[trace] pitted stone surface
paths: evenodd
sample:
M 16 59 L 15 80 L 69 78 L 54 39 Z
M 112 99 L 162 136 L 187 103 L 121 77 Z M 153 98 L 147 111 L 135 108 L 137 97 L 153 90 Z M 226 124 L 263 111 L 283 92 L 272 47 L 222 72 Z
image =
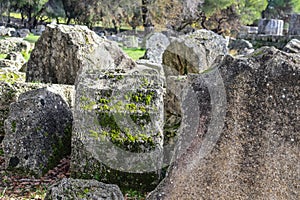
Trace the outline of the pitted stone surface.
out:
M 289 41 L 283 49 L 283 51 L 290 53 L 300 53 L 300 40 L 296 39 L 293 39 Z
M 48 87 L 49 90 L 55 93 L 60 95 L 68 105 L 71 108 L 75 107 L 74 106 L 74 101 L 75 95 L 74 97 L 75 90 L 73 86 L 61 85 L 50 85 L 34 83 L 15 83 L 11 84 L 3 82 L 0 82 L 0 143 L 1 143 L 3 139 L 5 134 L 4 127 L 4 122 L 7 118 L 9 114 L 9 110 L 10 104 L 16 102 L 18 98 L 22 93 L 41 88 Z
M 274 48 L 263 48 L 246 57 L 236 58 L 227 55 L 218 68 L 204 74 L 189 76 L 188 81 L 190 85 L 186 93 L 184 104 L 183 123 L 189 125 L 182 128 L 195 127 L 193 131 L 187 129 L 181 133 L 174 162 L 168 172 L 168 176 L 147 199 L 229 199 L 298 199 L 299 195 L 300 125 L 299 117 L 300 113 L 300 55 L 286 53 Z M 194 105 L 191 94 L 199 94 L 197 101 L 198 106 L 189 106 L 189 104 Z M 222 84 L 216 84 L 217 80 L 222 80 L 225 94 L 215 91 L 221 88 Z M 226 98 L 226 105 L 218 104 L 218 99 Z M 220 75 L 220 79 L 210 79 L 214 73 Z M 220 127 L 220 132 L 215 131 L 215 127 Z M 224 116 L 224 125 L 222 121 L 222 108 Z
M 165 50 L 168 46 L 170 43 L 170 41 L 168 37 L 162 33 L 154 33 L 147 37 L 145 44 L 146 48 L 146 52 L 143 58 L 144 58 L 154 63 L 161 64 L 162 62 L 162 56 Z
M 106 40 L 100 37 L 94 32 L 83 26 L 78 26 L 56 25 L 52 24 L 47 26 L 45 31 L 36 43 L 35 47 L 27 64 L 26 81 L 29 82 L 36 82 L 74 85 L 77 76 L 82 65 L 83 67 L 88 65 L 84 63 L 89 63 L 95 67 L 103 69 L 104 68 L 114 68 L 118 66 L 121 68 L 131 68 L 134 64 L 118 47 L 116 43 Z
M 199 73 L 204 71 L 210 68 L 224 56 L 228 53 L 227 47 L 227 43 L 226 39 L 221 36 L 216 34 L 211 31 L 203 30 L 198 30 L 193 33 L 175 38 L 171 38 L 170 45 L 166 49 L 163 54 L 163 64 L 166 76 L 170 76 L 185 75 L 191 73 Z
M 8 54 L 12 52 L 24 52 L 28 53 L 31 47 L 29 42 L 26 41 L 21 38 L 9 37 L 8 38 L 2 39 L 0 41 L 0 53 L 3 54 Z
M 12 170 L 19 169 L 25 172 L 32 173 L 38 177 L 42 175 L 57 164 L 61 158 L 70 154 L 72 121 L 72 112 L 65 100 L 59 95 L 51 92 L 51 89 L 45 88 L 40 88 L 42 89 L 33 90 L 20 95 L 17 102 L 11 104 L 8 117 L 5 121 L 4 125 L 5 131 L 5 135 L 3 142 L 4 155 L 6 167 Z
M 90 59 L 83 63 L 75 83 L 76 91 L 74 114 L 74 122 L 72 140 L 72 152 L 71 171 L 72 177 L 80 178 L 87 177 L 94 178 L 99 176 L 101 181 L 117 184 L 122 188 L 126 188 L 130 187 L 142 191 L 150 188 L 153 189 L 159 180 L 160 175 L 156 171 L 161 168 L 163 137 L 163 80 L 160 74 L 159 69 L 151 68 L 141 65 L 137 65 L 120 50 L 115 51 L 107 51 L 102 48 L 96 48 L 94 52 L 88 55 Z M 90 62 L 95 60 L 99 58 L 99 62 Z M 115 53 L 119 51 L 120 55 Z
M 61 199 L 59 200 L 80 199 L 88 199 L 109 200 L 125 200 L 118 186 L 117 185 L 107 184 L 102 183 L 95 180 L 72 179 L 70 178 L 68 179 L 64 178 L 59 182 L 51 186 L 48 190 L 45 200 L 54 200 Z
M 163 126 L 163 96 L 162 83 L 158 75 L 141 74 L 136 70 L 137 74 L 109 72 L 91 76 L 86 76 L 76 87 L 76 100 L 74 112 L 74 122 L 72 142 L 72 155 L 71 170 L 74 177 L 89 176 L 93 177 L 96 174 L 100 174 L 101 180 L 117 184 L 121 187 L 131 187 L 139 190 L 143 190 L 155 187 L 159 179 L 159 174 L 153 171 L 159 170 L 162 164 Z

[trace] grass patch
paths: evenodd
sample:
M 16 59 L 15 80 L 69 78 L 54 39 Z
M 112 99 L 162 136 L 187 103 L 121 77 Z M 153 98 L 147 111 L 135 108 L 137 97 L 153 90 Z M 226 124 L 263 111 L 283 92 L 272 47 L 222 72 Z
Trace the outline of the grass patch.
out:
M 0 59 L 5 59 L 7 55 L 8 54 L 0 54 Z
M 21 13 L 10 12 L 10 17 L 19 19 L 23 18 L 21 16 Z M 8 16 L 7 13 L 4 13 L 3 16 Z
M 38 40 L 40 36 L 35 35 L 31 33 L 25 38 L 24 39 L 24 40 L 30 42 L 30 43 L 34 43 Z
M 145 54 L 145 50 L 144 49 L 134 48 L 123 48 L 123 51 L 130 57 L 134 60 L 136 61 L 137 60 Z

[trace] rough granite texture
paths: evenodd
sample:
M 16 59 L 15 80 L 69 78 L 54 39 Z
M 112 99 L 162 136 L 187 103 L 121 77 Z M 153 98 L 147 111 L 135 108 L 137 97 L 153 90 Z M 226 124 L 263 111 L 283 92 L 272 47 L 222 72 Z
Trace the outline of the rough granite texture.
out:
M 300 15 L 298 14 L 291 14 L 289 24 L 289 29 L 288 34 L 291 35 L 299 35 L 300 33 L 300 27 L 299 29 L 300 21 Z
M 289 54 L 273 48 L 264 48 L 256 50 L 253 54 L 243 58 L 234 58 L 227 55 L 222 64 L 216 69 L 200 75 L 189 76 L 188 80 L 191 86 L 186 95 L 184 116 L 189 116 L 192 120 L 183 119 L 183 123 L 189 125 L 181 134 L 174 162 L 168 171 L 167 178 L 146 198 L 149 200 L 206 199 L 299 199 L 300 195 L 299 191 L 300 173 L 299 169 L 300 151 L 299 147 L 300 143 L 300 56 L 296 54 Z M 204 94 L 197 101 L 199 112 L 196 107 L 188 106 L 188 104 L 194 105 L 193 102 L 186 103 L 190 96 L 191 92 L 198 94 Z M 219 74 L 224 84 L 215 84 L 210 77 L 218 77 L 213 74 Z M 223 106 L 218 100 L 224 98 L 227 105 Z M 194 123 L 195 131 L 187 129 Z M 225 87 L 223 96 L 221 88 Z M 188 115 L 192 112 L 198 115 Z M 185 141 L 190 141 L 189 145 Z
M 226 39 L 221 36 L 216 34 L 211 31 L 203 30 L 198 30 L 194 32 L 183 36 L 175 38 L 171 38 L 170 45 L 166 49 L 163 54 L 162 58 L 166 76 L 185 75 L 191 73 L 199 73 L 205 71 L 211 67 L 225 55 L 228 53 L 227 47 L 227 43 Z
M 283 51 L 290 53 L 300 53 L 300 40 L 296 39 L 293 39 L 291 40 L 287 43 L 283 49 Z
M 100 37 L 94 32 L 90 30 L 85 26 L 80 26 L 54 25 L 52 24 L 47 26 L 45 31 L 36 43 L 35 47 L 27 64 L 26 81 L 29 82 L 36 82 L 74 85 L 76 78 L 81 66 L 88 64 L 83 64 L 87 62 L 96 67 L 103 67 L 99 65 L 105 65 L 106 68 L 113 68 L 116 66 L 121 66 L 130 68 L 134 65 L 132 60 L 130 64 L 128 63 L 126 57 L 118 47 L 116 43 L 106 40 Z
M 142 57 L 154 63 L 162 64 L 162 56 L 165 50 L 170 43 L 170 41 L 168 37 L 162 33 L 154 33 L 150 35 L 146 38 L 146 45 L 145 43 L 146 50 L 145 55 Z
M 19 52 L 28 53 L 31 47 L 30 43 L 26 41 L 21 38 L 10 37 L 6 37 L 8 38 L 2 39 L 0 41 L 0 54 L 8 54 L 12 52 Z
M 9 114 L 4 124 L 5 136 L 2 142 L 3 146 L 5 163 L 6 168 L 13 170 L 17 170 L 19 169 L 26 173 L 31 173 L 36 176 L 39 177 L 58 164 L 61 158 L 71 153 L 71 139 L 72 121 L 73 119 L 71 109 L 61 95 L 52 92 L 54 89 L 57 93 L 57 89 L 49 87 L 47 88 L 43 88 L 23 93 L 19 96 L 17 102 L 10 104 Z
M 78 199 L 87 200 L 91 199 L 104 200 L 125 200 L 118 186 L 117 185 L 107 184 L 102 183 L 95 180 L 85 180 L 79 179 L 63 178 L 60 182 L 56 183 L 49 188 L 46 195 L 45 200 L 59 200 L 57 199 L 63 200 Z
M 8 117 L 10 104 L 17 101 L 18 98 L 22 93 L 41 88 L 48 87 L 48 89 L 55 93 L 59 94 L 63 98 L 71 109 L 74 105 L 75 91 L 74 86 L 60 85 L 53 85 L 37 83 L 20 83 L 18 82 L 11 84 L 3 82 L 0 81 L 0 143 L 1 143 L 3 139 L 5 134 L 4 127 L 4 122 L 7 118 Z

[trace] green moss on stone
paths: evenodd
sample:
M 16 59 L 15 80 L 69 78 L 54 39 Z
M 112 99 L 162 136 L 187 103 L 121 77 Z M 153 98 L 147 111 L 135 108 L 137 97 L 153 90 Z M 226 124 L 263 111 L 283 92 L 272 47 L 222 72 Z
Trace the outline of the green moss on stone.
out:
M 12 121 L 11 126 L 12 133 L 13 132 L 15 132 L 16 131 L 16 127 L 17 125 L 16 121 Z

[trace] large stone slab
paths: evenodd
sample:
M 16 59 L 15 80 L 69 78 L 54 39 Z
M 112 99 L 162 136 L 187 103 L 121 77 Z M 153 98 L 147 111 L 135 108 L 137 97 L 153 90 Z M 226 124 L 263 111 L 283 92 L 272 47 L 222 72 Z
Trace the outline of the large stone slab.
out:
M 26 41 L 21 38 L 10 37 L 6 37 L 8 38 L 2 39 L 0 41 L 0 53 L 3 54 L 7 54 L 13 52 L 19 52 L 28 53 L 31 48 L 30 43 Z
M 219 67 L 209 72 L 198 75 L 191 75 L 187 80 L 190 86 L 185 89 L 185 94 L 182 101 L 183 119 L 178 146 L 172 165 L 168 171 L 167 177 L 147 199 L 275 199 L 298 199 L 299 195 L 300 125 L 299 121 L 300 111 L 300 57 L 295 54 L 289 54 L 273 48 L 263 48 L 256 51 L 248 57 L 238 58 L 227 56 Z
M 23 93 L 33 90 L 46 87 L 53 92 L 58 94 L 62 96 L 62 97 L 71 109 L 74 105 L 74 96 L 75 90 L 73 86 L 59 85 L 54 85 L 35 83 L 24 83 L 16 82 L 12 84 L 0 81 L 0 143 L 1 143 L 3 139 L 5 134 L 4 127 L 4 121 L 8 118 L 9 114 L 9 112 L 10 104 L 16 102 L 19 96 Z
M 23 93 L 18 97 L 18 101 L 10 105 L 9 114 L 4 124 L 5 136 L 2 142 L 3 146 L 5 163 L 6 168 L 13 170 L 21 170 L 22 172 L 34 174 L 35 176 L 40 177 L 50 169 L 58 164 L 61 158 L 70 154 L 71 148 L 72 113 L 72 111 L 62 96 L 64 96 L 55 93 L 60 93 L 56 88 L 53 93 L 53 88 L 49 87 L 50 88 L 43 88 Z
M 129 61 L 125 55 L 117 45 L 116 43 L 104 39 L 100 37 L 94 32 L 83 26 L 78 26 L 56 25 L 52 24 L 47 26 L 42 35 L 36 43 L 35 47 L 27 64 L 26 81 L 29 82 L 56 83 L 54 84 L 68 84 L 73 85 L 79 72 L 81 66 L 85 65 L 84 62 L 89 62 L 91 65 L 114 68 L 116 65 L 120 66 L 124 66 L 129 68 L 133 66 L 133 61 Z
M 45 200 L 54 200 L 61 199 L 59 200 L 80 199 L 96 199 L 103 200 L 101 199 L 110 200 L 123 200 L 124 198 L 118 186 L 117 185 L 107 184 L 102 183 L 95 180 L 70 179 L 64 178 L 59 182 L 53 185 L 49 188 L 45 198 Z
M 170 43 L 170 40 L 165 34 L 161 33 L 153 33 L 146 37 L 145 45 L 146 51 L 144 56 L 142 57 L 154 63 L 161 64 L 162 62 L 162 56 L 165 50 Z
M 227 41 L 221 36 L 216 34 L 211 31 L 203 30 L 198 30 L 193 33 L 175 38 L 172 39 L 169 45 L 164 52 L 162 56 L 165 73 L 166 76 L 170 76 L 185 75 L 189 73 L 199 73 L 204 71 L 208 69 L 214 65 L 217 60 L 221 58 L 228 53 L 227 50 Z
M 82 177 L 96 178 L 104 182 L 118 184 L 122 189 L 127 188 L 133 188 L 142 191 L 153 189 L 158 182 L 160 175 L 155 172 L 160 170 L 162 165 L 163 125 L 163 92 L 161 79 L 157 75 L 141 74 L 136 71 L 136 73 L 125 73 L 113 71 L 104 71 L 102 73 L 86 76 L 76 87 L 76 100 L 74 112 L 74 123 L 72 141 L 72 153 L 71 172 L 74 177 Z

